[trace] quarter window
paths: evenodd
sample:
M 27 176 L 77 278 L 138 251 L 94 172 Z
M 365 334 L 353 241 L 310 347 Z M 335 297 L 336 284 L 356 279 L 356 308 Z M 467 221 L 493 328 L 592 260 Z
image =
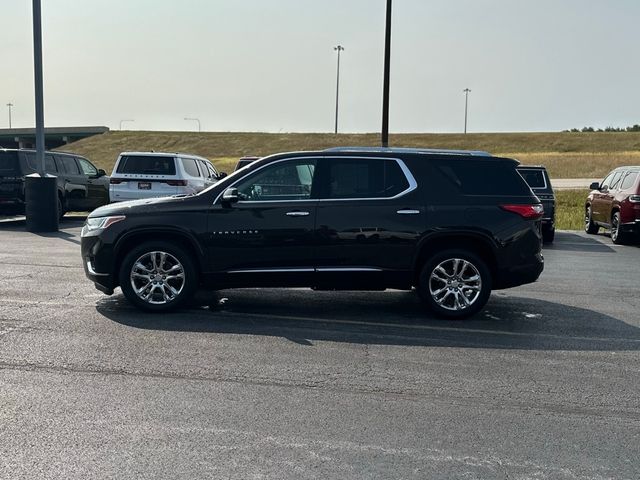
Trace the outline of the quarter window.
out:
M 370 198 L 388 198 L 396 196 L 409 188 L 409 183 L 399 164 L 395 160 L 381 159 L 361 159 L 336 158 L 329 159 L 328 178 L 329 185 L 327 194 L 328 198 L 335 199 Z
M 237 186 L 240 199 L 244 201 L 266 201 L 289 200 L 302 200 L 311 198 L 311 193 L 316 164 L 316 160 L 312 159 L 301 160 L 278 163 L 263 168 Z
M 189 176 L 194 177 L 200 177 L 200 173 L 196 162 L 194 159 L 186 158 L 182 158 L 181 160 L 183 164 L 185 171 Z

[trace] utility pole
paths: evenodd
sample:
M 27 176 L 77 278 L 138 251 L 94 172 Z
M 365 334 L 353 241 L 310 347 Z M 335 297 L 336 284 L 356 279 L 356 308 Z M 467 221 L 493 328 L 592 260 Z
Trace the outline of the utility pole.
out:
M 385 49 L 384 64 L 383 98 L 382 132 L 381 137 L 382 147 L 388 147 L 389 114 L 389 94 L 390 72 L 391 38 L 392 0 L 387 0 L 386 11 Z
M 12 127 L 12 110 L 11 110 L 14 105 L 11 103 L 7 103 L 8 110 L 9 126 L 10 130 Z
M 465 108 L 464 129 L 464 134 L 467 134 L 467 129 L 468 109 L 468 99 L 469 93 L 472 91 L 468 88 L 467 88 L 462 91 L 465 93 Z
M 334 133 L 337 134 L 338 132 L 338 120 L 339 98 L 339 91 L 340 69 L 340 57 L 341 51 L 344 51 L 344 47 L 337 45 L 334 49 L 334 51 L 337 51 L 337 71 L 336 90 L 336 94 L 335 117 L 335 128 Z
M 185 121 L 193 121 L 197 122 L 198 128 L 198 132 L 201 132 L 201 124 L 199 119 L 197 118 L 184 118 Z

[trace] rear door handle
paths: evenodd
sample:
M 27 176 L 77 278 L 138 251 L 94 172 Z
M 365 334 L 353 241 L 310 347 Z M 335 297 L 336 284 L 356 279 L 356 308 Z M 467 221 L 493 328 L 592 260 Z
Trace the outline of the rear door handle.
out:
M 397 214 L 406 215 L 415 215 L 420 214 L 420 210 L 412 209 L 402 209 L 397 211 Z
M 286 213 L 287 216 L 308 216 L 310 212 L 306 211 L 291 211 Z

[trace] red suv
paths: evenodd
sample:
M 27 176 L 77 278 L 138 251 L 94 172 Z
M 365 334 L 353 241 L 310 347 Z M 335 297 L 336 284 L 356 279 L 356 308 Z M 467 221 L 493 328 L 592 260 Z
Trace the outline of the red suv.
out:
M 585 231 L 590 234 L 596 234 L 601 227 L 610 229 L 612 241 L 617 244 L 622 244 L 629 240 L 634 233 L 637 238 L 640 234 L 640 166 L 618 167 L 607 175 L 600 185 L 596 182 L 591 184 L 591 191 L 587 199 L 585 207 Z

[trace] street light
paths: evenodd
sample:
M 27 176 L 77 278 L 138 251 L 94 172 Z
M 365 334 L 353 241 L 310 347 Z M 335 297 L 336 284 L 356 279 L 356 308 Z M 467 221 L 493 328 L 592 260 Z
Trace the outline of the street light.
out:
M 468 133 L 467 132 L 467 128 L 468 110 L 468 96 L 471 91 L 468 87 L 462 91 L 465 93 L 465 109 L 464 128 L 464 134 Z
M 339 90 L 340 68 L 340 53 L 345 50 L 341 45 L 337 45 L 334 49 L 334 51 L 337 51 L 337 71 L 336 90 L 336 94 L 335 117 L 335 128 L 334 133 L 337 134 L 338 132 L 338 119 L 339 97 Z
M 382 130 L 381 139 L 382 147 L 388 147 L 389 113 L 389 94 L 390 72 L 391 38 L 392 0 L 387 0 L 386 11 L 385 47 L 384 66 L 383 95 L 383 101 Z
M 122 119 L 119 124 L 120 130 L 121 132 L 122 130 L 122 126 L 124 122 L 135 122 L 135 120 L 131 119 Z
M 12 127 L 12 110 L 11 110 L 14 105 L 11 103 L 7 103 L 6 105 L 8 108 L 9 126 L 10 130 Z
M 193 118 L 185 117 L 184 120 L 187 121 L 193 121 L 197 122 L 198 126 L 198 132 L 201 132 L 201 124 L 199 119 L 197 118 Z

